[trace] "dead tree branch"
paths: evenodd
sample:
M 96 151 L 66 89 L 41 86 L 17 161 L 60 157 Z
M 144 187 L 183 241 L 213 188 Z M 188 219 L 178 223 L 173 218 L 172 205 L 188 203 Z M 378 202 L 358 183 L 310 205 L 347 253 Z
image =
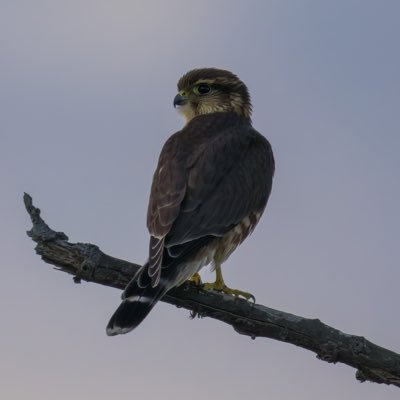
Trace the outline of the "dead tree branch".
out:
M 346 334 L 323 323 L 318 319 L 309 319 L 273 309 L 216 292 L 205 292 L 189 283 L 169 292 L 161 301 L 184 308 L 201 317 L 210 317 L 231 325 L 238 333 L 252 337 L 265 337 L 293 344 L 304 348 L 316 353 L 319 359 L 329 362 L 341 362 L 357 369 L 356 378 L 360 381 L 369 381 L 394 385 L 400 388 L 400 355 L 370 342 L 363 337 Z M 81 243 L 70 243 L 65 233 L 53 231 L 40 216 L 40 210 L 33 205 L 31 196 L 24 194 L 24 200 L 26 209 L 31 218 L 34 227 L 26 233 L 38 244 L 35 249 L 45 262 L 53 265 L 58 269 L 73 275 L 76 283 L 83 280 L 123 289 L 140 266 L 105 254 L 96 245 Z

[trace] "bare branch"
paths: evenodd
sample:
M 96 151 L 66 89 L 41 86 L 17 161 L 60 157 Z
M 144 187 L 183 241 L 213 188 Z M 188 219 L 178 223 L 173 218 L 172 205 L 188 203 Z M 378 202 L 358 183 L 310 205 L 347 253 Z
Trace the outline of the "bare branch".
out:
M 346 334 L 323 323 L 318 319 L 309 319 L 269 308 L 262 305 L 249 303 L 248 301 L 212 291 L 206 292 L 188 283 L 171 291 L 161 300 L 170 304 L 190 310 L 194 315 L 213 318 L 231 325 L 238 333 L 249 336 L 254 339 L 258 337 L 265 337 L 285 342 L 308 349 L 317 354 L 319 359 L 329 362 L 342 362 L 357 369 L 356 378 L 361 381 L 369 381 L 394 385 L 400 388 L 400 355 L 370 342 L 363 337 Z M 40 216 L 40 210 L 33 206 L 31 197 L 25 193 L 24 198 L 25 206 L 31 218 L 34 227 L 26 233 L 38 244 L 35 249 L 45 262 L 54 265 L 60 270 L 73 275 L 76 283 L 84 280 L 123 289 L 140 266 L 105 254 L 96 245 L 81 243 L 70 243 L 65 233 L 53 231 Z

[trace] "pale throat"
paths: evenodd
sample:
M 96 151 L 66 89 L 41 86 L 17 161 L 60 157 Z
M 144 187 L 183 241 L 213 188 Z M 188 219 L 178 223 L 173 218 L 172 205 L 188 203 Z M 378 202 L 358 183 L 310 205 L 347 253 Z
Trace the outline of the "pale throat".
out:
M 186 123 L 187 123 L 196 116 L 195 109 L 194 111 L 189 102 L 185 104 L 177 107 L 177 111 L 184 117 Z
M 202 104 L 196 109 L 189 103 L 177 107 L 178 112 L 184 117 L 186 123 L 192 120 L 195 116 L 209 114 L 217 112 L 221 112 L 234 111 L 230 105 Z

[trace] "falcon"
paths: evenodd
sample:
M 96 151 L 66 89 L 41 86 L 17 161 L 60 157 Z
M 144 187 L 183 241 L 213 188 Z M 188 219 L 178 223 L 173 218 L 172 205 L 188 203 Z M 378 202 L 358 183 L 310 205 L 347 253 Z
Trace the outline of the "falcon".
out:
M 111 336 L 129 332 L 140 324 L 156 304 L 168 291 L 190 279 L 196 282 L 204 290 L 217 290 L 233 296 L 241 296 L 248 300 L 253 297 L 250 293 L 229 288 L 225 285 L 220 266 L 255 228 L 266 206 L 271 190 L 274 171 L 274 160 L 270 142 L 252 127 L 251 116 L 252 109 L 250 97 L 247 87 L 235 74 L 225 70 L 212 68 L 190 70 L 178 81 L 178 93 L 175 97 L 173 103 L 185 118 L 185 126 L 169 138 L 163 146 L 153 178 L 147 214 L 147 225 L 150 235 L 148 260 L 139 270 L 124 290 L 121 304 L 113 315 L 107 327 L 107 334 Z M 202 284 L 198 271 L 210 263 L 216 271 L 216 282 Z

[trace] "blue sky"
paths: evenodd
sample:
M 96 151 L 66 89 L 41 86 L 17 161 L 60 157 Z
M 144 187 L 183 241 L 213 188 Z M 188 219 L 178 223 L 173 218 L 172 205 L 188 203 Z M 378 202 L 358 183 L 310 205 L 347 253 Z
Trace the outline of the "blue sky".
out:
M 22 202 L 23 191 L 29 192 L 53 229 L 66 231 L 72 241 L 97 243 L 104 252 L 139 263 L 146 259 L 148 237 L 145 221 L 149 189 L 158 154 L 166 138 L 184 124 L 172 106 L 178 78 L 192 67 L 215 66 L 232 70 L 248 85 L 254 104 L 254 126 L 271 141 L 278 166 L 268 210 L 254 233 L 224 265 L 226 283 L 252 292 L 261 304 L 308 317 L 317 317 L 343 331 L 361 335 L 382 346 L 399 352 L 400 323 L 398 318 L 400 166 L 399 161 L 400 54 L 398 50 L 400 2 L 394 1 L 307 1 L 121 1 L 1 1 L 0 18 L 1 89 L 0 94 L 0 177 L 2 187 L 0 240 L 3 277 L 0 283 L 2 325 L 0 376 L 2 380 L 0 395 L 8 399 L 101 399 L 138 396 L 148 400 L 157 397 L 198 400 L 203 398 L 302 399 L 397 399 L 399 389 L 356 381 L 351 367 L 325 364 L 303 349 L 265 339 L 250 340 L 235 333 L 229 327 L 209 319 L 190 321 L 187 312 L 160 303 L 136 331 L 123 337 L 110 338 L 105 335 L 105 326 L 119 301 L 119 291 L 93 284 L 74 285 L 70 277 L 41 262 L 24 232 L 31 227 Z M 213 275 L 206 269 L 202 279 L 213 280 Z

